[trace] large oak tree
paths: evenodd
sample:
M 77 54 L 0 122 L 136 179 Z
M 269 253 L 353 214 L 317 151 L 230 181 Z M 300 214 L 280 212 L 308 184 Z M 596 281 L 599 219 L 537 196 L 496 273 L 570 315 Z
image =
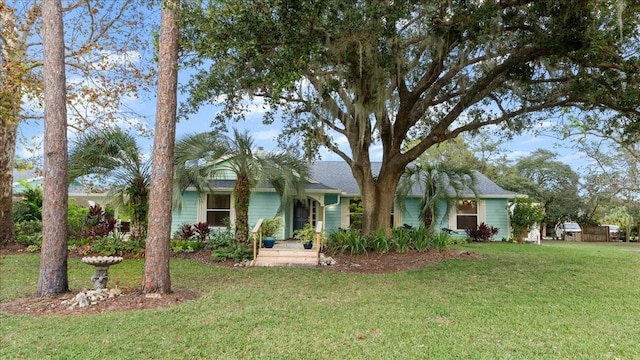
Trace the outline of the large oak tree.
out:
M 191 95 L 188 105 L 193 112 L 204 103 L 223 103 L 225 111 L 221 112 L 218 121 L 241 115 L 246 108 L 246 96 L 262 96 L 273 109 L 264 119 L 268 122 L 281 115 L 285 125 L 283 136 L 290 136 L 312 148 L 323 145 L 348 162 L 361 191 L 363 206 L 363 231 L 367 233 L 378 227 L 385 227 L 392 209 L 394 192 L 405 167 L 433 145 L 488 125 L 499 125 L 506 132 L 522 130 L 561 108 L 579 108 L 585 111 L 607 108 L 637 116 L 640 74 L 639 51 L 639 5 L 604 0 L 396 1 L 327 0 L 321 1 L 246 0 L 242 1 L 193 1 L 183 16 L 184 50 L 193 53 L 188 64 L 199 69 L 189 83 Z M 379 174 L 372 173 L 370 150 L 375 144 L 382 147 L 382 165 Z M 404 144 L 409 137 L 420 140 L 408 148 Z

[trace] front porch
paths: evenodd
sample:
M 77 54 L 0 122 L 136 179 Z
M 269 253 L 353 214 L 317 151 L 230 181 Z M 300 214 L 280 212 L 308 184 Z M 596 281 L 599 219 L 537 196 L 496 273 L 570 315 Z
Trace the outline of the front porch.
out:
M 262 219 L 256 225 L 252 232 L 254 242 L 253 251 L 254 255 L 253 260 L 253 266 L 270 267 L 274 267 L 278 266 L 283 267 L 290 266 L 313 267 L 318 265 L 321 245 L 321 239 L 322 223 L 320 220 L 316 227 L 316 237 L 312 249 L 304 249 L 302 243 L 296 240 L 285 240 L 277 241 L 272 248 L 266 248 L 262 246 L 262 241 L 259 230 Z

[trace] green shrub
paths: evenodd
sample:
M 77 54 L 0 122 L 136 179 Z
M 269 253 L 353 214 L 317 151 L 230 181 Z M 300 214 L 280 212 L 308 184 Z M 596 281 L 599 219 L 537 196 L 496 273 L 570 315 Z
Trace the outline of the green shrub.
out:
M 444 232 L 439 232 L 437 233 L 432 235 L 432 240 L 433 248 L 439 251 L 443 250 L 450 246 L 452 242 L 452 236 Z
M 104 237 L 97 238 L 92 245 L 92 250 L 99 253 L 107 256 L 118 255 L 123 255 L 124 253 L 137 254 L 141 253 L 145 248 L 145 241 L 141 239 L 136 240 L 134 239 L 127 239 L 125 234 L 115 231 Z
M 432 232 L 427 228 L 420 226 L 407 232 L 410 236 L 410 248 L 419 252 L 423 252 L 427 250 L 431 247 L 432 242 L 431 240 L 432 236 Z
M 43 195 L 41 185 L 33 186 L 27 181 L 23 179 L 18 182 L 26 189 L 24 191 L 15 195 L 20 195 L 22 199 L 14 204 L 13 209 L 13 216 L 14 222 L 18 222 L 38 220 L 42 220 L 42 207 Z
M 203 243 L 198 241 L 186 240 L 172 240 L 170 243 L 170 249 L 174 252 L 195 252 L 203 247 Z
M 29 220 L 16 223 L 14 227 L 16 235 L 16 241 L 20 244 L 27 246 L 35 246 L 39 249 L 42 243 L 42 222 L 39 220 Z
M 252 249 L 250 249 L 239 243 L 234 241 L 227 246 L 219 248 L 213 251 L 212 256 L 212 261 L 221 261 L 232 260 L 236 262 L 240 262 L 246 260 L 251 259 L 253 255 Z
M 407 252 L 411 247 L 414 230 L 405 228 L 397 228 L 393 229 L 391 241 L 391 246 L 394 251 L 401 253 Z
M 340 229 L 330 234 L 329 235 L 326 242 L 326 252 L 332 254 L 342 254 L 346 253 L 355 254 L 362 254 L 367 252 L 367 246 L 359 230 L 351 229 Z
M 82 235 L 86 225 L 86 220 L 89 213 L 89 208 L 78 205 L 73 201 L 70 201 L 68 208 L 68 227 L 69 239 L 77 239 L 81 240 L 87 237 Z
M 391 246 L 390 242 L 385 233 L 384 229 L 379 228 L 366 235 L 363 239 L 366 249 L 377 253 L 385 253 L 391 251 Z
M 206 243 L 205 248 L 213 250 L 224 247 L 228 247 L 230 245 L 235 242 L 235 235 L 233 229 L 228 226 L 225 230 L 221 230 L 217 231 L 211 233 L 209 241 Z

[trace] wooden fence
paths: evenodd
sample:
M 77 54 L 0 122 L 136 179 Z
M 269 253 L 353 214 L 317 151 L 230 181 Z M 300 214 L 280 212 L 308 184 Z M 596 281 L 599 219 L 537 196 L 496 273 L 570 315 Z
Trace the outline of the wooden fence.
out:
M 611 237 L 610 231 L 608 226 L 597 226 L 593 227 L 582 227 L 581 241 L 586 242 L 606 242 L 617 241 L 617 238 Z

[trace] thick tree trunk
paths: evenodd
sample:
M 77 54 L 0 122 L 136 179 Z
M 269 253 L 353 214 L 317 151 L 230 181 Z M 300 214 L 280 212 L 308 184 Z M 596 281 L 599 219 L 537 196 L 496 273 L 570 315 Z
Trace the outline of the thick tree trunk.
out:
M 234 204 L 236 215 L 235 227 L 236 227 L 235 233 L 236 241 L 242 244 L 248 244 L 248 234 L 249 230 L 248 219 L 248 215 L 250 196 L 251 189 L 250 191 L 249 181 L 246 177 L 238 176 L 236 182 L 234 189 L 235 197 Z
M 383 167 L 380 174 L 376 177 L 373 176 L 369 168 L 365 166 L 364 168 L 354 168 L 352 170 L 360 187 L 363 208 L 362 231 L 363 235 L 366 235 L 377 229 L 383 229 L 390 238 L 392 226 L 391 221 L 391 216 L 394 206 L 394 201 L 395 191 L 404 168 L 398 167 L 394 168 L 389 166 Z
M 177 99 L 178 61 L 178 48 L 179 36 L 177 22 L 177 8 L 180 0 L 163 0 L 158 67 L 158 87 L 156 117 L 156 130 L 154 143 L 149 215 L 148 235 L 147 239 L 143 281 L 143 293 L 171 293 L 171 285 L 169 267 L 170 254 L 169 250 L 172 213 L 172 202 L 173 162 L 175 139 Z
M 0 246 L 16 241 L 14 229 L 13 218 L 12 200 L 13 196 L 12 190 L 13 178 L 13 171 L 17 130 L 17 125 L 14 118 L 5 117 L 4 114 L 0 114 L 0 210 Z M 11 109 L 1 109 L 2 113 Z
M 44 160 L 43 218 L 43 237 L 41 253 L 40 272 L 37 288 L 37 295 L 41 297 L 68 292 L 67 261 L 67 215 L 68 193 L 67 168 L 67 130 L 66 87 L 64 53 L 64 38 L 61 7 L 61 0 L 47 0 L 42 2 L 44 44 L 44 88 L 45 100 L 44 113 L 45 117 Z

